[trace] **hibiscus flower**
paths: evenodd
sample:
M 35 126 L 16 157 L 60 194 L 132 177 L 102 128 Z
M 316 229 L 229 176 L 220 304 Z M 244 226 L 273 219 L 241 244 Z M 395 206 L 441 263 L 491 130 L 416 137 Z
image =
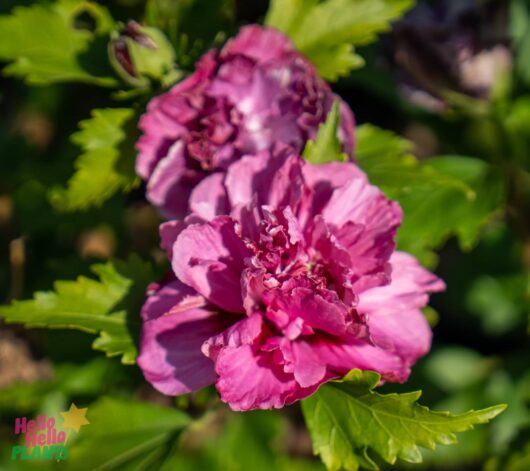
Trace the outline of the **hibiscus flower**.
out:
M 167 222 L 161 226 L 162 244 L 171 260 L 174 278 L 151 288 L 142 313 L 144 322 L 139 363 L 147 380 L 163 393 L 170 395 L 184 394 L 214 383 L 222 398 L 235 410 L 279 408 L 308 396 L 325 382 L 342 376 L 354 368 L 380 372 L 384 381 L 402 382 L 406 380 L 415 361 L 430 349 L 431 331 L 421 311 L 428 301 L 428 293 L 443 290 L 443 282 L 420 266 L 412 256 L 395 250 L 395 234 L 403 216 L 398 204 L 388 199 L 352 163 L 308 164 L 288 148 L 280 146 L 259 155 L 245 156 L 231 166 L 223 177 L 211 175 L 203 183 L 191 198 L 195 213 L 183 221 Z

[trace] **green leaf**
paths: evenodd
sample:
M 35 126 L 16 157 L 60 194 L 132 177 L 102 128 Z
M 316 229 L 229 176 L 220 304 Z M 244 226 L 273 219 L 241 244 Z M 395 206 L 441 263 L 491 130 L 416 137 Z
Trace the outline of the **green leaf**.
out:
M 318 133 L 314 141 L 308 141 L 303 153 L 303 157 L 312 164 L 322 164 L 334 161 L 343 161 L 347 159 L 346 155 L 342 151 L 342 146 L 338 136 L 338 129 L 340 121 L 340 113 L 339 102 L 335 101 L 332 108 L 328 114 L 325 122 L 320 125 Z
M 12 62 L 3 69 L 5 74 L 25 78 L 28 83 L 38 85 L 45 85 L 53 82 L 78 81 L 105 86 L 114 86 L 118 83 L 112 76 L 106 56 L 106 36 L 112 24 L 112 19 L 105 8 L 91 1 L 75 0 L 62 0 L 52 4 L 35 4 L 29 7 L 15 7 L 10 15 L 0 16 L 0 60 Z M 76 26 L 76 20 L 86 13 L 94 20 L 96 27 L 94 32 Z M 104 64 L 97 61 L 99 57 L 105 58 Z
M 460 156 L 442 156 L 430 160 L 425 164 L 442 176 L 452 179 L 471 189 L 467 192 L 459 191 L 454 187 L 441 186 L 433 189 L 424 184 L 400 199 L 403 209 L 409 216 L 399 237 L 400 242 L 413 246 L 415 239 L 431 240 L 432 247 L 440 246 L 451 235 L 457 236 L 463 249 L 470 250 L 476 244 L 482 228 L 491 218 L 496 213 L 502 209 L 504 202 L 504 182 L 502 176 L 491 165 L 478 159 Z
M 158 469 L 156 465 L 162 459 L 180 431 L 191 423 L 190 417 L 180 411 L 144 402 L 111 398 L 103 398 L 88 408 L 87 417 L 90 423 L 82 428 L 69 446 L 69 457 L 64 463 L 67 470 L 89 469 L 103 471 L 137 469 Z
M 201 54 L 211 47 L 221 44 L 227 35 L 231 34 L 234 27 L 236 12 L 236 2 L 232 0 L 148 0 L 146 7 L 146 22 L 150 25 L 155 26 L 165 32 L 170 39 L 177 52 L 177 60 L 180 67 L 191 68 Z
M 355 54 L 354 47 L 368 44 L 376 40 L 377 35 L 390 29 L 390 22 L 398 18 L 413 5 L 414 0 L 272 0 L 266 20 L 266 24 L 287 33 L 302 52 L 314 62 L 323 78 L 335 80 L 342 75 L 346 75 L 350 70 L 363 64 L 362 58 Z
M 443 156 L 420 162 L 410 153 L 412 146 L 410 142 L 388 131 L 382 130 L 371 125 L 364 125 L 357 128 L 357 143 L 356 158 L 359 164 L 367 173 L 372 183 L 380 187 L 389 197 L 398 201 L 404 212 L 404 220 L 398 235 L 398 246 L 423 258 L 427 256 L 428 251 L 440 247 L 450 236 L 457 235 L 462 248 L 468 250 L 475 244 L 482 228 L 503 205 L 504 197 L 504 184 L 501 176 L 492 166 L 476 158 L 457 156 Z
M 76 172 L 70 179 L 66 188 L 53 188 L 50 193 L 50 198 L 54 206 L 59 210 L 66 211 L 86 210 L 93 207 L 98 207 L 119 191 L 128 191 L 136 185 L 137 179 L 134 172 L 134 153 L 132 136 L 136 135 L 136 131 L 132 129 L 128 132 L 129 127 L 134 127 L 135 123 L 133 109 L 94 109 L 91 119 L 83 121 L 79 124 L 80 130 L 72 135 L 72 141 L 82 148 L 83 152 L 75 162 Z
M 107 352 L 108 356 L 122 355 L 122 362 L 128 364 L 134 363 L 137 351 L 135 337 L 139 330 L 139 310 L 146 286 L 154 277 L 150 265 L 136 256 L 131 256 L 127 262 L 117 261 L 92 265 L 92 271 L 98 276 L 99 281 L 81 276 L 75 281 L 57 281 L 54 286 L 54 291 L 36 292 L 32 300 L 16 301 L 8 306 L 0 306 L 0 315 L 7 323 L 21 323 L 28 327 L 38 327 L 76 329 L 91 333 L 99 333 L 98 337 L 93 344 L 93 348 Z
M 322 387 L 312 396 L 302 402 L 302 406 L 307 425 L 312 436 L 314 452 L 320 454 L 328 469 L 333 470 L 345 469 L 349 471 L 354 471 L 362 467 L 377 469 L 367 452 L 375 452 L 388 463 L 394 464 L 398 458 L 411 463 L 417 463 L 423 461 L 418 445 L 433 450 L 437 444 L 449 445 L 457 442 L 455 432 L 461 432 L 472 429 L 474 425 L 488 422 L 504 410 L 506 405 L 498 405 L 482 410 L 453 415 L 447 412 L 436 412 L 416 403 L 422 392 L 382 395 L 373 391 L 381 379 L 377 373 L 352 370 L 342 381 L 330 383 Z

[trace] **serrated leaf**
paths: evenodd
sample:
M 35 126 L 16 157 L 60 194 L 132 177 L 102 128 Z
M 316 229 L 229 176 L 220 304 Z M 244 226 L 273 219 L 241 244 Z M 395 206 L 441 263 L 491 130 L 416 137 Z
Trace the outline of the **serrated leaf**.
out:
M 422 392 L 383 395 L 373 391 L 381 379 L 377 373 L 352 370 L 342 381 L 329 383 L 323 386 L 312 396 L 302 402 L 305 419 L 313 440 L 314 453 L 320 454 L 328 469 L 333 470 L 345 469 L 349 471 L 353 471 L 366 466 L 363 462 L 367 456 L 367 450 L 375 452 L 388 463 L 394 464 L 398 458 L 411 463 L 421 462 L 422 456 L 418 446 L 434 449 L 437 444 L 449 445 L 457 441 L 455 433 L 472 429 L 474 425 L 488 422 L 504 410 L 506 406 L 500 405 L 481 410 L 455 415 L 445 412 L 431 411 L 417 402 Z
M 139 301 L 143 296 L 147 285 L 154 277 L 150 265 L 136 256 L 131 256 L 127 262 L 116 261 L 93 265 L 91 270 L 98 276 L 98 280 L 81 276 L 75 281 L 57 281 L 54 286 L 54 291 L 36 292 L 32 300 L 16 301 L 8 306 L 0 306 L 0 315 L 7 323 L 19 323 L 31 327 L 78 329 L 86 332 L 99 334 L 92 347 L 104 351 L 109 356 L 122 355 L 122 363 L 133 364 L 137 353 L 135 336 L 139 329 Z
M 0 16 L 0 60 L 11 62 L 4 69 L 5 74 L 24 78 L 31 84 L 42 85 L 54 82 L 78 81 L 105 86 L 114 86 L 118 83 L 112 76 L 106 58 L 103 64 L 97 62 L 97 56 L 106 57 L 105 40 L 100 41 L 112 26 L 112 20 L 107 10 L 102 6 L 90 1 L 76 0 L 62 0 L 53 4 L 37 4 L 27 7 L 15 7 L 10 15 Z M 88 30 L 75 27 L 75 19 L 84 12 L 92 17 L 96 24 L 96 30 L 92 32 Z
M 50 194 L 51 201 L 57 209 L 64 211 L 86 210 L 93 207 L 99 207 L 117 192 L 130 190 L 137 181 L 134 171 L 134 159 L 131 145 L 127 149 L 127 126 L 133 122 L 134 113 L 133 109 L 118 108 L 114 109 L 97 109 L 92 111 L 92 118 L 79 123 L 80 130 L 72 135 L 71 140 L 82 148 L 83 152 L 75 162 L 76 172 L 70 179 L 66 188 L 53 188 Z
M 303 157 L 312 164 L 322 164 L 334 161 L 343 161 L 347 159 L 346 155 L 342 151 L 342 146 L 338 136 L 338 131 L 340 120 L 340 113 L 339 102 L 336 101 L 329 112 L 325 122 L 320 125 L 315 141 L 308 141 L 303 152 Z
M 103 398 L 94 404 L 88 406 L 87 417 L 90 422 L 74 439 L 69 447 L 69 455 L 63 466 L 68 470 L 94 470 L 157 469 L 155 463 L 159 463 L 179 432 L 191 423 L 191 419 L 181 411 L 144 402 L 112 398 Z M 151 468 L 143 461 L 152 454 Z M 143 462 L 145 467 L 140 467 Z
M 314 62 L 323 78 L 335 80 L 340 76 L 345 75 L 351 70 L 362 65 L 362 60 L 353 52 L 353 46 L 366 45 L 376 40 L 377 35 L 390 29 L 390 22 L 398 18 L 414 4 L 413 0 L 272 0 L 266 20 L 266 24 L 287 33 L 302 52 Z
M 454 186 L 439 185 L 428 188 L 427 181 L 399 199 L 401 206 L 408 216 L 398 237 L 398 242 L 414 248 L 418 240 L 430 241 L 430 247 L 438 247 L 452 235 L 456 235 L 463 250 L 470 250 L 476 244 L 483 226 L 490 220 L 493 215 L 502 209 L 505 197 L 505 190 L 503 177 L 496 169 L 487 163 L 473 157 L 455 156 L 441 156 L 429 160 L 424 165 L 441 176 L 458 181 L 463 185 L 467 185 L 470 191 L 457 191 Z
M 402 249 L 413 253 L 423 259 L 428 251 L 440 247 L 450 236 L 457 235 L 462 249 L 470 249 L 475 243 L 484 224 L 502 207 L 504 199 L 504 184 L 501 176 L 487 163 L 475 158 L 459 156 L 443 156 L 420 162 L 410 153 L 412 147 L 410 142 L 394 134 L 371 125 L 364 125 L 357 128 L 356 135 L 357 145 L 356 158 L 359 164 L 367 173 L 372 183 L 380 187 L 389 197 L 398 201 L 404 210 L 404 221 L 398 233 L 398 245 Z
M 330 81 L 336 81 L 342 76 L 348 75 L 352 70 L 364 67 L 365 61 L 360 55 L 356 54 L 353 47 L 348 44 L 342 44 L 337 47 L 315 51 L 311 58 L 314 64 L 316 64 L 321 76 Z

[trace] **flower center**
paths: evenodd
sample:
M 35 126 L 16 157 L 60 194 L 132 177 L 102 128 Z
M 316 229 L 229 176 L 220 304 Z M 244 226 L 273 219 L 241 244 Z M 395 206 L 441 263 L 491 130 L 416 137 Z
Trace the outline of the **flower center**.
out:
M 203 170 L 210 171 L 220 167 L 226 158 L 232 158 L 231 154 L 226 156 L 222 155 L 218 155 L 223 146 L 234 139 L 235 135 L 235 129 L 233 123 L 237 124 L 238 118 L 236 110 L 224 100 L 219 100 L 209 97 L 207 97 L 199 115 L 191 125 L 190 139 L 187 145 L 187 149 L 190 156 L 199 162 Z

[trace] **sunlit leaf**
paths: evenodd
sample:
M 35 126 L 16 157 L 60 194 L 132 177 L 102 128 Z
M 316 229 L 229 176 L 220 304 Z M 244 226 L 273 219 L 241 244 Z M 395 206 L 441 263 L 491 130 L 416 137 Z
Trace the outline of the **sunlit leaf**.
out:
M 10 323 L 20 323 L 28 327 L 79 329 L 86 332 L 99 334 L 93 345 L 96 349 L 104 351 L 110 356 L 122 355 L 122 363 L 134 363 L 136 355 L 136 338 L 139 328 L 139 305 L 138 300 L 142 298 L 147 284 L 154 278 L 149 265 L 133 255 L 127 262 L 116 261 L 92 266 L 92 271 L 98 276 L 98 280 L 81 276 L 75 281 L 57 281 L 54 286 L 54 291 L 36 292 L 32 300 L 16 301 L 8 306 L 0 306 L 0 317 Z
M 105 86 L 114 86 L 118 82 L 112 77 L 106 56 L 106 36 L 112 24 L 112 20 L 107 10 L 96 2 L 77 0 L 62 0 L 51 4 L 35 4 L 28 7 L 15 7 L 10 15 L 0 16 L 0 59 L 11 63 L 3 69 L 5 74 L 25 78 L 29 83 L 41 85 L 55 82 L 78 81 Z M 95 31 L 85 28 L 80 24 L 76 24 L 83 15 L 88 15 L 95 24 Z
M 340 106 L 337 100 L 328 114 L 325 122 L 320 125 L 315 141 L 308 141 L 303 153 L 303 157 L 312 164 L 321 164 L 334 161 L 341 161 L 346 160 L 346 156 L 342 151 L 341 143 L 338 137 L 338 129 L 340 121 Z
M 317 392 L 302 403 L 304 415 L 313 440 L 314 452 L 320 455 L 329 470 L 338 470 L 343 468 L 349 471 L 354 471 L 362 467 L 377 469 L 368 453 L 374 452 L 390 464 L 394 464 L 398 458 L 411 463 L 422 462 L 422 455 L 418 446 L 434 449 L 437 444 L 450 445 L 457 441 L 455 433 L 472 429 L 474 425 L 488 422 L 504 410 L 506 406 L 502 405 L 494 406 L 487 409 L 455 415 L 445 412 L 432 411 L 417 403 L 422 392 L 382 395 L 373 391 L 381 378 L 377 373 L 352 370 L 343 381 L 330 383 L 321 387 Z
M 390 29 L 390 22 L 398 18 L 414 4 L 412 0 L 272 0 L 265 23 L 287 33 L 302 52 L 314 62 L 323 78 L 335 80 L 342 75 L 347 75 L 351 69 L 362 66 L 363 61 L 354 51 L 354 47 L 368 44 L 376 40 L 377 35 Z
M 93 110 L 91 119 L 80 122 L 80 131 L 72 135 L 72 141 L 82 148 L 83 152 L 78 158 L 75 164 L 76 172 L 69 181 L 66 188 L 54 188 L 50 195 L 52 202 L 57 209 L 65 211 L 85 210 L 94 207 L 100 206 L 117 192 L 130 190 L 137 181 L 134 171 L 134 149 L 132 143 L 128 143 L 127 139 L 132 137 L 127 135 L 128 125 L 133 124 L 134 113 L 132 109 L 121 108 L 109 109 Z M 135 136 L 136 132 L 132 129 L 131 135 Z

